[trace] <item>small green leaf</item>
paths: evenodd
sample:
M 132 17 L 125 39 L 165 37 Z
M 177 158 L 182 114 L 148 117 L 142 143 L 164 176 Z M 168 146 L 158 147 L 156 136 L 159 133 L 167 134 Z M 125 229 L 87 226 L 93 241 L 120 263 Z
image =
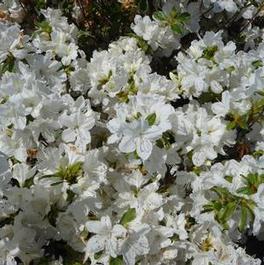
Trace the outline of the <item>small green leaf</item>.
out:
M 52 28 L 49 22 L 45 20 L 46 21 L 38 22 L 37 25 L 39 29 L 39 31 L 44 32 L 50 34 L 51 34 L 52 30 Z
M 224 179 L 231 183 L 232 183 L 233 179 L 233 177 L 231 176 L 225 176 Z
M 224 209 L 225 209 L 223 215 L 222 214 L 222 219 L 226 221 L 233 215 L 235 210 L 236 210 L 237 204 L 237 202 L 235 201 L 231 202 L 229 202 Z
M 183 33 L 183 30 L 182 25 L 178 24 L 174 24 L 172 25 L 171 26 L 171 30 L 176 33 L 181 34 Z
M 230 75 L 235 69 L 235 67 L 234 66 L 230 66 L 226 68 L 225 67 L 225 71 L 229 73 Z
M 228 229 L 229 228 L 227 222 L 231 217 L 234 213 L 235 210 L 237 206 L 237 202 L 236 201 L 233 201 L 229 202 L 222 208 L 218 211 L 216 213 L 215 217 L 218 222 L 222 225 L 224 229 Z
M 244 206 L 242 206 L 241 209 L 241 215 L 239 223 L 239 231 L 242 232 L 244 231 L 246 226 L 247 220 L 248 209 Z
M 154 124 L 156 120 L 156 114 L 154 113 L 150 114 L 146 117 L 146 119 L 148 122 L 149 126 L 155 125 Z
M 100 251 L 94 254 L 94 257 L 96 260 L 100 258 L 104 252 L 104 250 Z
M 249 174 L 248 174 L 247 178 L 247 182 L 252 185 L 258 184 L 259 180 L 259 176 L 260 175 L 251 173 Z
M 82 176 L 83 170 L 82 171 L 83 162 L 80 161 L 73 164 L 69 165 L 68 165 L 65 167 L 60 167 L 54 176 L 63 180 L 65 180 L 70 184 L 72 184 L 77 183 L 78 179 L 78 177 Z
M 261 60 L 257 60 L 252 62 L 252 67 L 253 65 L 256 69 L 263 66 L 263 62 Z
M 165 12 L 160 11 L 156 11 L 153 15 L 154 18 L 158 20 L 162 21 L 166 20 L 167 17 L 166 16 L 164 13 Z
M 178 18 L 181 22 L 185 22 L 190 18 L 190 14 L 188 12 L 185 12 L 181 13 L 178 17 Z
M 1 75 L 8 71 L 8 72 L 12 72 L 14 70 L 15 62 L 15 56 L 14 58 L 12 54 L 9 54 L 4 62 L 0 64 L 0 75 Z
M 203 210 L 202 213 L 210 212 L 214 210 L 214 208 L 213 204 L 209 203 L 211 204 L 207 204 L 203 206 Z
M 129 208 L 123 215 L 120 221 L 120 224 L 124 225 L 122 226 L 127 226 L 128 223 L 132 221 L 136 218 L 136 212 L 135 208 Z
M 205 49 L 204 50 L 202 56 L 204 58 L 208 60 L 212 60 L 214 56 L 218 49 L 218 46 L 214 45 L 215 46 L 210 46 Z
M 258 94 L 264 97 L 264 89 L 261 91 L 257 91 Z
M 139 112 L 137 112 L 134 116 L 135 119 L 137 120 L 143 115 Z
M 180 238 L 178 234 L 173 234 L 172 238 L 171 236 L 170 239 L 173 243 L 174 242 L 179 241 Z
M 111 257 L 110 258 L 110 263 L 108 264 L 113 265 L 123 265 L 124 264 L 123 259 L 123 257 L 121 256 L 119 256 L 115 258 Z
M 246 195 L 251 195 L 252 193 L 252 192 L 249 187 L 244 187 L 237 189 L 237 191 L 235 192 Z
M 234 121 L 232 121 L 228 123 L 226 127 L 228 131 L 229 130 L 232 130 L 236 128 L 236 122 Z
M 34 175 L 33 177 L 26 179 L 23 185 L 23 187 L 28 188 L 30 188 L 34 183 Z

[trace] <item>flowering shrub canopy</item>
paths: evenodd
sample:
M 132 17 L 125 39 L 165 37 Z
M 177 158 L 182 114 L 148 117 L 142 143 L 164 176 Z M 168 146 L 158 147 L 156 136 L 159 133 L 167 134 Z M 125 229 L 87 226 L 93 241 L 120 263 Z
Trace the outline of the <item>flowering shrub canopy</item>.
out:
M 0 265 L 64 264 L 69 265 L 91 264 L 130 265 L 261 265 L 261 260 L 247 253 L 245 247 L 248 235 L 264 241 L 264 34 L 261 20 L 264 13 L 264 2 L 259 0 L 134 1 L 128 0 L 113 1 L 112 9 L 96 9 L 105 1 L 95 1 L 95 7 L 88 1 L 61 1 L 56 7 L 40 0 L 33 7 L 31 1 L 3 0 L 0 4 L 0 243 Z M 104 31 L 110 40 L 106 46 L 100 39 Z M 109 22 L 104 12 L 111 13 Z M 112 29 L 109 25 L 121 27 Z M 116 30 L 114 38 L 111 30 Z

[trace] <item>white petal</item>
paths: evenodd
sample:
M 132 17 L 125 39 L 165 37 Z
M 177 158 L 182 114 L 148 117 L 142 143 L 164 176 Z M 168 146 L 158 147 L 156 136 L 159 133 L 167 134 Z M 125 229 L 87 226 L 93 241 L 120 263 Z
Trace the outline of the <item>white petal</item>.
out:
M 228 111 L 224 104 L 222 102 L 219 102 L 212 104 L 211 110 L 212 108 L 213 113 L 223 116 L 225 116 Z
M 127 230 L 121 225 L 118 224 L 114 226 L 112 231 L 112 235 L 116 237 L 124 237 L 126 234 Z
M 135 151 L 136 148 L 134 140 L 130 137 L 126 136 L 124 137 L 123 137 L 119 145 L 119 147 L 120 151 L 126 153 L 130 153 L 134 151 Z
M 138 138 L 136 143 L 137 149 L 137 153 L 143 160 L 147 160 L 151 154 L 152 150 L 153 147 L 151 142 L 147 139 L 142 138 Z
M 85 225 L 88 231 L 96 234 L 103 234 L 105 231 L 106 226 L 100 221 L 87 221 Z
M 192 160 L 195 166 L 201 166 L 205 161 L 206 157 L 205 153 L 199 150 L 199 151 L 194 152 L 192 158 Z
M 64 130 L 62 134 L 62 139 L 63 141 L 68 143 L 69 142 L 73 142 L 75 140 L 76 136 L 75 131 L 69 128 L 65 130 Z
M 102 236 L 98 235 L 94 235 L 96 236 L 91 237 L 88 241 L 85 248 L 85 255 L 87 259 L 90 253 L 96 253 L 104 249 L 105 245 L 106 238 Z

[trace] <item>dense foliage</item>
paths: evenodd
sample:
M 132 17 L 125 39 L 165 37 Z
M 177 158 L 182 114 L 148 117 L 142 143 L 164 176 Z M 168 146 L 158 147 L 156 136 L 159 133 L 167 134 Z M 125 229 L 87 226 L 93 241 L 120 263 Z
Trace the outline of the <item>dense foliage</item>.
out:
M 250 250 L 248 241 L 261 242 L 264 238 L 264 21 L 264 2 L 260 0 L 163 0 L 158 1 L 136 0 L 54 0 L 1 0 L 0 6 L 0 265 L 78 265 L 83 264 L 136 265 L 260 265 L 263 254 Z

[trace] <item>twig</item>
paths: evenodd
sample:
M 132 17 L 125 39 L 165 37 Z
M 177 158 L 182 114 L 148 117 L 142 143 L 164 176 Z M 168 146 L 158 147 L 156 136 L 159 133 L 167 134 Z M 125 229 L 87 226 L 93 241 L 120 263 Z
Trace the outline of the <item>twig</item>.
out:
M 262 9 L 264 6 L 264 1 L 262 1 L 262 2 L 258 9 L 256 13 L 244 26 L 240 29 L 240 33 L 245 29 L 246 29 L 248 25 L 249 25 L 255 20 L 258 15 L 262 10 Z
M 82 3 L 81 0 L 77 0 L 78 4 L 80 8 L 84 18 L 86 18 L 86 13 Z

